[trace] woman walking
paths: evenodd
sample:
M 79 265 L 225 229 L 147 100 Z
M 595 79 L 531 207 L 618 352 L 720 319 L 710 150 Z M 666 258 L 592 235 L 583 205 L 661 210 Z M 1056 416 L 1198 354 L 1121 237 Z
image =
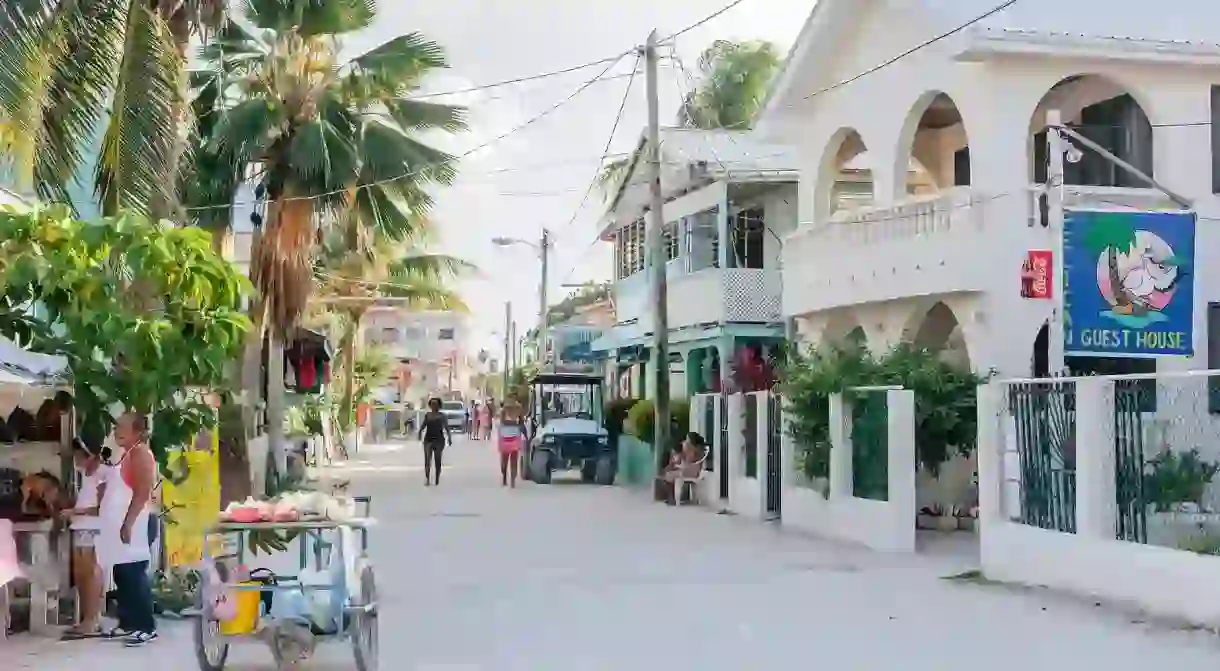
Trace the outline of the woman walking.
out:
M 468 411 L 470 418 L 469 437 L 473 440 L 480 440 L 481 425 L 480 421 L 481 417 L 481 405 L 476 401 L 472 401 Z
M 522 415 L 520 404 L 514 399 L 510 398 L 503 404 L 498 430 L 498 445 L 502 477 L 502 486 L 510 486 L 515 489 L 518 473 L 519 456 L 525 441 L 524 419 Z
M 479 414 L 479 426 L 485 438 L 490 441 L 493 429 L 493 419 L 492 402 L 489 398 L 485 403 L 480 406 L 478 410 Z
M 100 505 L 111 469 L 105 462 L 109 459 L 110 449 L 102 446 L 87 444 L 79 439 L 74 439 L 72 452 L 75 465 L 81 474 L 81 484 L 74 508 L 63 511 L 62 515 L 69 520 L 73 542 L 72 559 L 73 576 L 80 601 L 80 622 L 64 633 L 62 640 L 75 640 L 101 636 L 100 619 L 104 584 L 96 552 L 96 545 L 100 530 Z
M 452 438 L 446 416 L 441 411 L 442 404 L 440 398 L 433 398 L 428 401 L 429 411 L 424 415 L 418 436 L 423 446 L 425 462 L 425 485 L 439 484 L 442 467 L 442 457 L 445 446 L 452 444 Z M 435 477 L 433 477 L 433 465 L 435 465 Z

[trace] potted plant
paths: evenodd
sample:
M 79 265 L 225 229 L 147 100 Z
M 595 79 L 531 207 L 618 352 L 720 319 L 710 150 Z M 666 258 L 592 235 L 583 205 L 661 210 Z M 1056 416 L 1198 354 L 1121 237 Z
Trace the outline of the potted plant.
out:
M 1148 542 L 1157 545 L 1177 546 L 1183 537 L 1216 530 L 1220 525 L 1220 516 L 1207 509 L 1203 501 L 1206 491 L 1220 470 L 1220 464 L 1202 458 L 1198 449 L 1178 452 L 1165 448 L 1146 463 L 1142 481 L 1143 499 L 1148 508 Z

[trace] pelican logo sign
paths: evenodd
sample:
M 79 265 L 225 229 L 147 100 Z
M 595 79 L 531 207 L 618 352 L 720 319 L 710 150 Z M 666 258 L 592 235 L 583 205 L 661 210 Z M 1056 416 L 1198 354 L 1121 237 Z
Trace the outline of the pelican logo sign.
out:
M 1068 211 L 1064 228 L 1065 302 L 1065 353 L 1073 355 L 1131 357 L 1192 356 L 1194 352 L 1193 335 L 1195 216 L 1193 212 L 1125 212 Z

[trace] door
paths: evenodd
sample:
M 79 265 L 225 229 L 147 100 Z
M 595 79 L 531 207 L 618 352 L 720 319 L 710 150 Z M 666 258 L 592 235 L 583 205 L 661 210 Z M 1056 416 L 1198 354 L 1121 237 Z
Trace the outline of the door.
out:
M 719 407 L 719 415 L 720 421 L 717 457 L 718 462 L 717 469 L 719 476 L 719 495 L 722 500 L 727 500 L 729 496 L 729 467 L 728 436 L 727 405 L 726 396 L 718 393 L 717 400 Z
M 781 517 L 782 457 L 781 441 L 782 437 L 782 404 L 779 396 L 773 393 L 768 395 L 768 405 L 767 420 L 768 424 L 765 465 L 765 482 L 766 512 L 773 518 Z

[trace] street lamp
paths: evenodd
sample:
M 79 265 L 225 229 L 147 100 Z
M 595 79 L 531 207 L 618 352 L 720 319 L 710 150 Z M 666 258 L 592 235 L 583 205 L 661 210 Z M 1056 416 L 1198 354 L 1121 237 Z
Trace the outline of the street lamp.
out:
M 491 239 L 492 244 L 499 247 L 509 247 L 517 245 L 525 245 L 537 251 L 541 266 L 541 273 L 539 287 L 539 320 L 537 349 L 540 361 L 543 355 L 547 325 L 547 287 L 549 250 L 550 246 L 549 233 L 544 227 L 542 231 L 540 241 L 536 243 L 525 239 L 498 236 Z

